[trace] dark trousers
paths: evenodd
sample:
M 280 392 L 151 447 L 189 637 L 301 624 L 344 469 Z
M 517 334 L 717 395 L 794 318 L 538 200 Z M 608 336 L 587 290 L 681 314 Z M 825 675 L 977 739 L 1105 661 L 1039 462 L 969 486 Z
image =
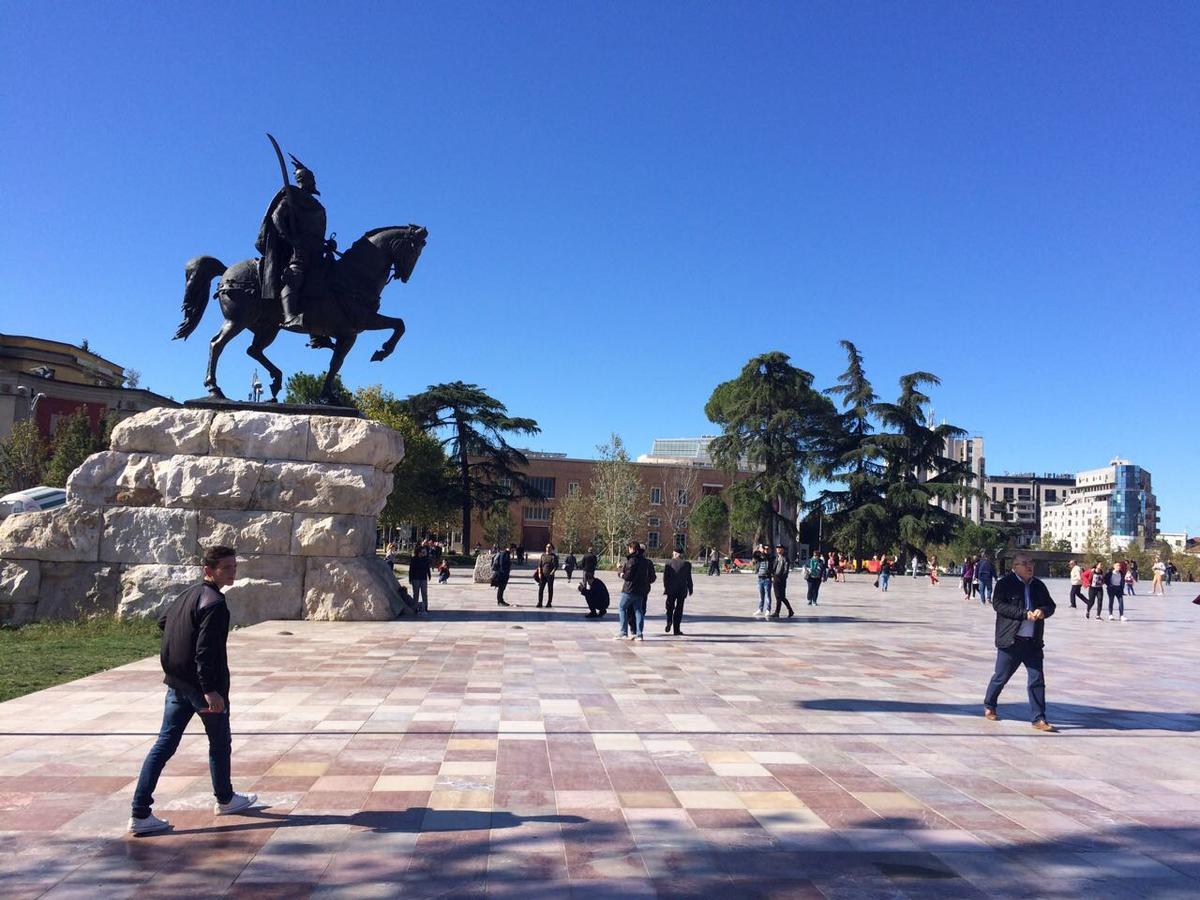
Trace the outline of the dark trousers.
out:
M 583 569 L 582 582 L 586 587 L 590 588 L 591 584 L 595 577 L 595 570 Z
M 153 802 L 153 792 L 164 767 L 176 751 L 191 718 L 208 705 L 200 705 L 202 698 L 192 701 L 181 692 L 169 687 L 166 694 L 162 724 L 158 738 L 143 763 L 132 801 L 132 816 L 143 819 L 151 813 Z M 228 803 L 234 794 L 231 782 L 231 736 L 228 704 L 224 713 L 217 714 L 205 713 L 200 716 L 208 737 L 210 772 L 214 795 L 219 803 Z
M 666 615 L 668 630 L 672 630 L 676 633 L 680 633 L 680 629 L 686 593 L 675 595 L 667 595 L 666 600 Z
M 504 600 L 504 592 L 507 586 L 509 579 L 509 575 L 499 575 L 496 580 L 497 602 Z
M 1108 600 L 1108 610 L 1110 615 L 1112 615 L 1114 606 L 1114 600 L 1116 601 L 1120 615 L 1124 615 L 1124 591 L 1123 587 L 1116 587 L 1111 584 L 1107 586 Z
M 1073 608 L 1077 608 L 1076 603 L 1076 599 L 1085 604 L 1088 603 L 1082 592 L 1081 585 L 1073 585 L 1069 596 L 1070 606 Z
M 1094 605 L 1097 615 L 1101 614 L 1103 605 L 1104 591 L 1103 587 L 1091 586 L 1086 601 L 1089 613 Z
M 782 606 L 786 606 L 788 610 L 789 616 L 794 615 L 794 611 L 786 596 L 787 580 L 775 578 L 773 582 L 773 588 L 776 602 L 774 611 L 772 615 L 778 617 L 780 614 Z
M 818 595 L 822 580 L 814 578 L 807 578 L 807 601 L 809 605 L 818 605 Z
M 573 567 L 565 567 L 564 570 L 569 583 L 571 582 L 574 569 Z
M 547 576 L 542 576 L 538 583 L 538 605 L 540 608 L 543 604 L 543 593 L 547 594 L 546 606 L 552 606 L 555 576 L 553 573 Z
M 987 689 L 984 702 L 986 708 L 995 710 L 1001 692 L 1011 677 L 1021 665 L 1025 666 L 1027 674 L 1027 692 L 1034 722 L 1046 720 L 1045 685 L 1043 669 L 1043 650 L 1034 639 L 1018 637 L 1009 648 L 998 648 L 995 670 Z

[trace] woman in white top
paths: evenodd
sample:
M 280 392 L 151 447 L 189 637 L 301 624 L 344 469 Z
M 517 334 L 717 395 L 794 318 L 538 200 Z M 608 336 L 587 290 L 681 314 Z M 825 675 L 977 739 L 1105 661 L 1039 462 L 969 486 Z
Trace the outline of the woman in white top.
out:
M 1153 575 L 1151 595 L 1158 593 L 1165 596 L 1165 588 L 1163 582 L 1163 578 L 1166 572 L 1166 565 L 1163 561 L 1159 560 L 1152 566 Z

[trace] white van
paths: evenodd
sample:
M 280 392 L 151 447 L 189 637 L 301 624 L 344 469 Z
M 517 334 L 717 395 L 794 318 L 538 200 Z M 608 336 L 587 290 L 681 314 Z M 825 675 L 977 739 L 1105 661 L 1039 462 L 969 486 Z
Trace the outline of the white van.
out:
M 12 493 L 0 498 L 0 519 L 14 513 L 43 511 L 65 504 L 67 498 L 66 491 L 61 488 L 45 486 L 39 486 L 32 488 Z

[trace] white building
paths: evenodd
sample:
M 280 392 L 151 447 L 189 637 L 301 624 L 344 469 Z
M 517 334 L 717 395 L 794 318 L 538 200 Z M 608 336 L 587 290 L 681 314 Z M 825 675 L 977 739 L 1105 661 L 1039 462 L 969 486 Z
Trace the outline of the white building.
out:
M 957 462 L 963 463 L 970 472 L 965 482 L 966 487 L 984 491 L 986 482 L 986 470 L 984 452 L 984 440 L 979 434 L 966 438 L 946 438 L 944 445 L 944 456 Z M 942 504 L 943 508 L 977 524 L 982 524 L 985 516 L 985 501 L 974 495 L 963 495 L 950 503 Z
M 1120 549 L 1135 541 L 1144 546 L 1158 538 L 1158 506 L 1151 487 L 1151 477 L 1148 471 L 1126 460 L 1114 459 L 1108 466 L 1077 473 L 1074 486 L 1063 502 L 1047 505 L 1042 509 L 1041 533 L 1070 541 L 1073 552 L 1084 551 L 1091 529 L 1104 530 L 1111 550 Z

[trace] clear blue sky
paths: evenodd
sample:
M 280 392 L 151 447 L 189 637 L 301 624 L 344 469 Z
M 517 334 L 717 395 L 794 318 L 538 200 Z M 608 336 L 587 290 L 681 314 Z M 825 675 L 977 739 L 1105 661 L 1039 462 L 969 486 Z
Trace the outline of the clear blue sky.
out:
M 143 386 L 181 399 L 201 394 L 207 339 L 220 325 L 215 303 L 191 341 L 173 343 L 186 259 L 205 252 L 230 263 L 246 257 L 280 176 L 264 130 L 315 170 L 331 224 L 344 244 L 370 227 L 414 221 L 428 226 L 431 239 L 410 283 L 387 288 L 382 307 L 405 318 L 409 331 L 390 360 L 367 362 L 383 335 L 363 335 L 343 372 L 350 386 L 381 383 L 400 396 L 454 378 L 477 383 L 545 428 L 534 447 L 586 456 L 614 430 L 639 454 L 653 438 L 712 432 L 701 410 L 712 388 L 756 353 L 781 349 L 828 386 L 845 365 L 838 339 L 854 339 L 881 394 L 893 395 L 898 374 L 924 368 L 941 375 L 936 414 L 986 437 L 989 470 L 1070 471 L 1102 465 L 1118 453 L 1152 470 L 1166 528 L 1200 531 L 1196 371 L 1200 230 L 1198 195 L 1200 7 L 1190 3 L 521 3 L 511 4 L 3 4 L 0 21 L 7 48 L 0 61 L 1 330 L 79 342 L 143 374 Z M 322 371 L 328 355 L 284 334 L 268 352 L 287 371 Z M 226 351 L 219 375 L 229 396 L 244 395 L 253 367 L 241 338 Z

